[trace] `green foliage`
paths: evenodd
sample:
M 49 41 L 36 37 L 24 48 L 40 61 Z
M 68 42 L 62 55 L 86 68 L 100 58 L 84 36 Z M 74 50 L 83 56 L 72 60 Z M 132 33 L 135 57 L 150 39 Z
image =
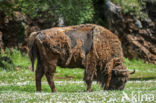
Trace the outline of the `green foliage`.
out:
M 130 13 L 132 15 L 136 16 L 137 18 L 141 18 L 139 17 L 143 18 L 147 15 L 143 12 L 142 11 L 143 7 L 145 6 L 145 2 L 142 0 L 111 0 L 116 4 L 121 5 L 122 9 L 124 13 Z
M 100 24 L 105 25 L 104 19 L 104 8 L 105 2 L 106 0 L 101 1 L 99 0 L 45 0 L 10 0 L 1 0 L 0 3 L 0 9 L 1 9 L 7 14 L 11 14 L 15 11 L 19 11 L 28 16 L 32 19 L 36 19 L 43 18 L 49 19 L 49 22 L 55 21 L 56 22 L 61 16 L 64 20 L 66 25 L 72 25 L 84 23 L 92 23 L 93 21 L 93 17 L 95 22 Z M 144 3 L 143 0 L 113 0 L 111 1 L 118 5 L 121 5 L 124 13 L 128 13 L 129 12 L 139 18 L 140 17 L 145 17 L 146 15 L 142 11 L 145 5 L 145 1 Z
M 7 16 L 10 16 L 14 10 L 14 4 L 13 6 L 12 2 L 9 1 L 11 0 L 0 0 L 0 10 L 4 11 Z
M 38 19 L 42 17 L 52 17 L 48 19 L 52 20 L 50 21 L 54 21 L 58 20 L 59 17 L 63 17 L 65 21 L 66 25 L 81 24 L 81 23 L 90 22 L 92 21 L 94 11 L 93 9 L 92 0 L 46 0 L 48 1 L 40 0 L 11 0 L 13 1 L 7 0 L 4 0 L 0 1 L 0 7 L 5 13 L 9 15 L 13 13 L 14 11 L 18 11 L 21 12 L 26 15 L 33 19 Z
M 1 52 L 0 59 L 1 59 L 0 62 L 0 68 L 2 69 L 9 70 L 13 70 L 15 67 L 15 65 L 14 65 L 12 60 L 10 58 L 10 53 L 9 49 L 6 49 L 5 52 Z
M 8 70 L 12 70 L 24 68 L 28 68 L 28 67 L 30 64 L 29 58 L 24 54 L 21 54 L 21 52 L 15 49 L 8 49 L 8 48 L 3 52 L 1 52 L 0 59 L 1 57 L 0 65 L 0 69 Z
M 87 22 L 91 22 L 93 17 L 93 11 L 94 13 L 92 2 L 92 0 L 62 0 L 64 1 L 60 0 L 57 0 L 56 4 L 57 8 L 58 9 L 54 12 L 58 15 L 63 17 L 64 18 L 67 25 L 79 24 Z M 53 3 L 51 2 L 50 2 L 51 4 Z
M 41 9 L 42 8 L 39 8 L 43 6 L 41 4 L 43 3 L 38 3 L 42 0 L 1 0 L 0 3 L 0 9 L 4 11 L 7 15 L 8 16 L 12 15 L 13 16 L 14 11 L 18 11 L 23 13 L 27 15 L 32 17 L 32 18 L 36 16 L 37 15 L 37 11 Z

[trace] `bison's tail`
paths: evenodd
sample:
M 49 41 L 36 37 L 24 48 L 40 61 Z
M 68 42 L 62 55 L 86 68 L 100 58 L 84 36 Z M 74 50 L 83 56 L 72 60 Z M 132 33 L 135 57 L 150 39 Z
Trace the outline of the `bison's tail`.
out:
M 34 63 L 37 56 L 37 47 L 35 41 L 37 34 L 37 32 L 32 32 L 34 33 L 31 33 L 28 41 L 29 53 L 28 52 L 29 56 L 30 60 L 31 60 L 32 66 L 32 71 L 34 71 Z

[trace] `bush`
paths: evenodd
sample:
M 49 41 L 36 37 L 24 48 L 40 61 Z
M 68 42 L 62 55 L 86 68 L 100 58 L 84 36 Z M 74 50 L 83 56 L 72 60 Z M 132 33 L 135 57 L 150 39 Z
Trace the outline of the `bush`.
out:
M 28 57 L 24 54 L 20 54 L 22 53 L 18 50 L 16 49 L 8 49 L 8 48 L 3 52 L 1 52 L 0 59 L 1 60 L 0 63 L 0 69 L 9 70 L 14 70 L 22 68 L 28 68 L 29 64 L 30 66 L 30 61 Z
M 0 3 L 0 10 L 4 11 L 7 15 L 12 15 L 14 11 L 18 11 L 26 15 L 32 19 L 36 19 L 37 20 L 40 18 L 44 18 L 49 19 L 49 21 L 53 22 L 58 20 L 58 18 L 62 17 L 67 25 L 81 24 L 82 23 L 91 22 L 93 17 L 94 12 L 93 3 L 92 5 L 92 0 L 46 0 L 48 1 L 42 0 L 11 0 L 13 1 L 7 0 L 1 0 Z
M 132 15 L 136 16 L 138 18 L 142 18 L 146 17 L 146 14 L 142 11 L 145 5 L 145 2 L 142 0 L 112 0 L 114 3 L 121 6 L 124 13 L 130 13 Z

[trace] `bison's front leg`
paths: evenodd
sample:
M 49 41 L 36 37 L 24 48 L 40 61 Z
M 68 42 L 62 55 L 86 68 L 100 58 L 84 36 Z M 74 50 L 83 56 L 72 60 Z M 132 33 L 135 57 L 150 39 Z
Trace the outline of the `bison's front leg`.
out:
M 85 81 L 87 85 L 87 91 L 91 92 L 92 90 L 91 86 L 92 84 L 92 80 L 87 80 Z
M 52 92 L 56 92 L 55 84 L 54 83 L 53 79 L 54 73 L 47 72 L 46 75 L 47 80 Z
M 92 73 L 88 72 L 87 73 L 85 69 L 84 78 L 85 83 L 86 81 L 87 87 L 87 91 L 91 92 L 92 91 L 91 84 L 92 86 L 93 74 Z

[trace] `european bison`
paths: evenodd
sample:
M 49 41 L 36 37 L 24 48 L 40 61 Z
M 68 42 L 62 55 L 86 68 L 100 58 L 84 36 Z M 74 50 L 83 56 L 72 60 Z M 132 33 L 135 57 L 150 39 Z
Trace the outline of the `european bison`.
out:
M 32 68 L 34 68 L 34 61 L 36 57 L 37 59 L 36 78 L 36 85 L 37 91 L 41 91 L 41 79 L 45 73 L 45 75 L 49 84 L 51 88 L 52 92 L 55 92 L 56 90 L 53 79 L 54 74 L 56 70 L 56 66 L 66 67 L 73 68 L 77 67 L 81 68 L 85 68 L 84 77 L 84 81 L 86 82 L 88 91 L 91 91 L 91 85 L 93 80 L 94 80 L 98 81 L 105 90 L 113 90 L 117 89 L 120 90 L 124 89 L 126 83 L 129 77 L 129 74 L 133 74 L 135 71 L 130 73 L 126 68 L 123 63 L 123 54 L 121 46 L 121 43 L 117 36 L 115 35 L 111 32 L 103 27 L 93 24 L 83 24 L 81 25 L 65 27 L 57 27 L 32 33 L 30 36 L 29 41 L 29 47 L 30 49 L 29 54 L 32 64 Z

